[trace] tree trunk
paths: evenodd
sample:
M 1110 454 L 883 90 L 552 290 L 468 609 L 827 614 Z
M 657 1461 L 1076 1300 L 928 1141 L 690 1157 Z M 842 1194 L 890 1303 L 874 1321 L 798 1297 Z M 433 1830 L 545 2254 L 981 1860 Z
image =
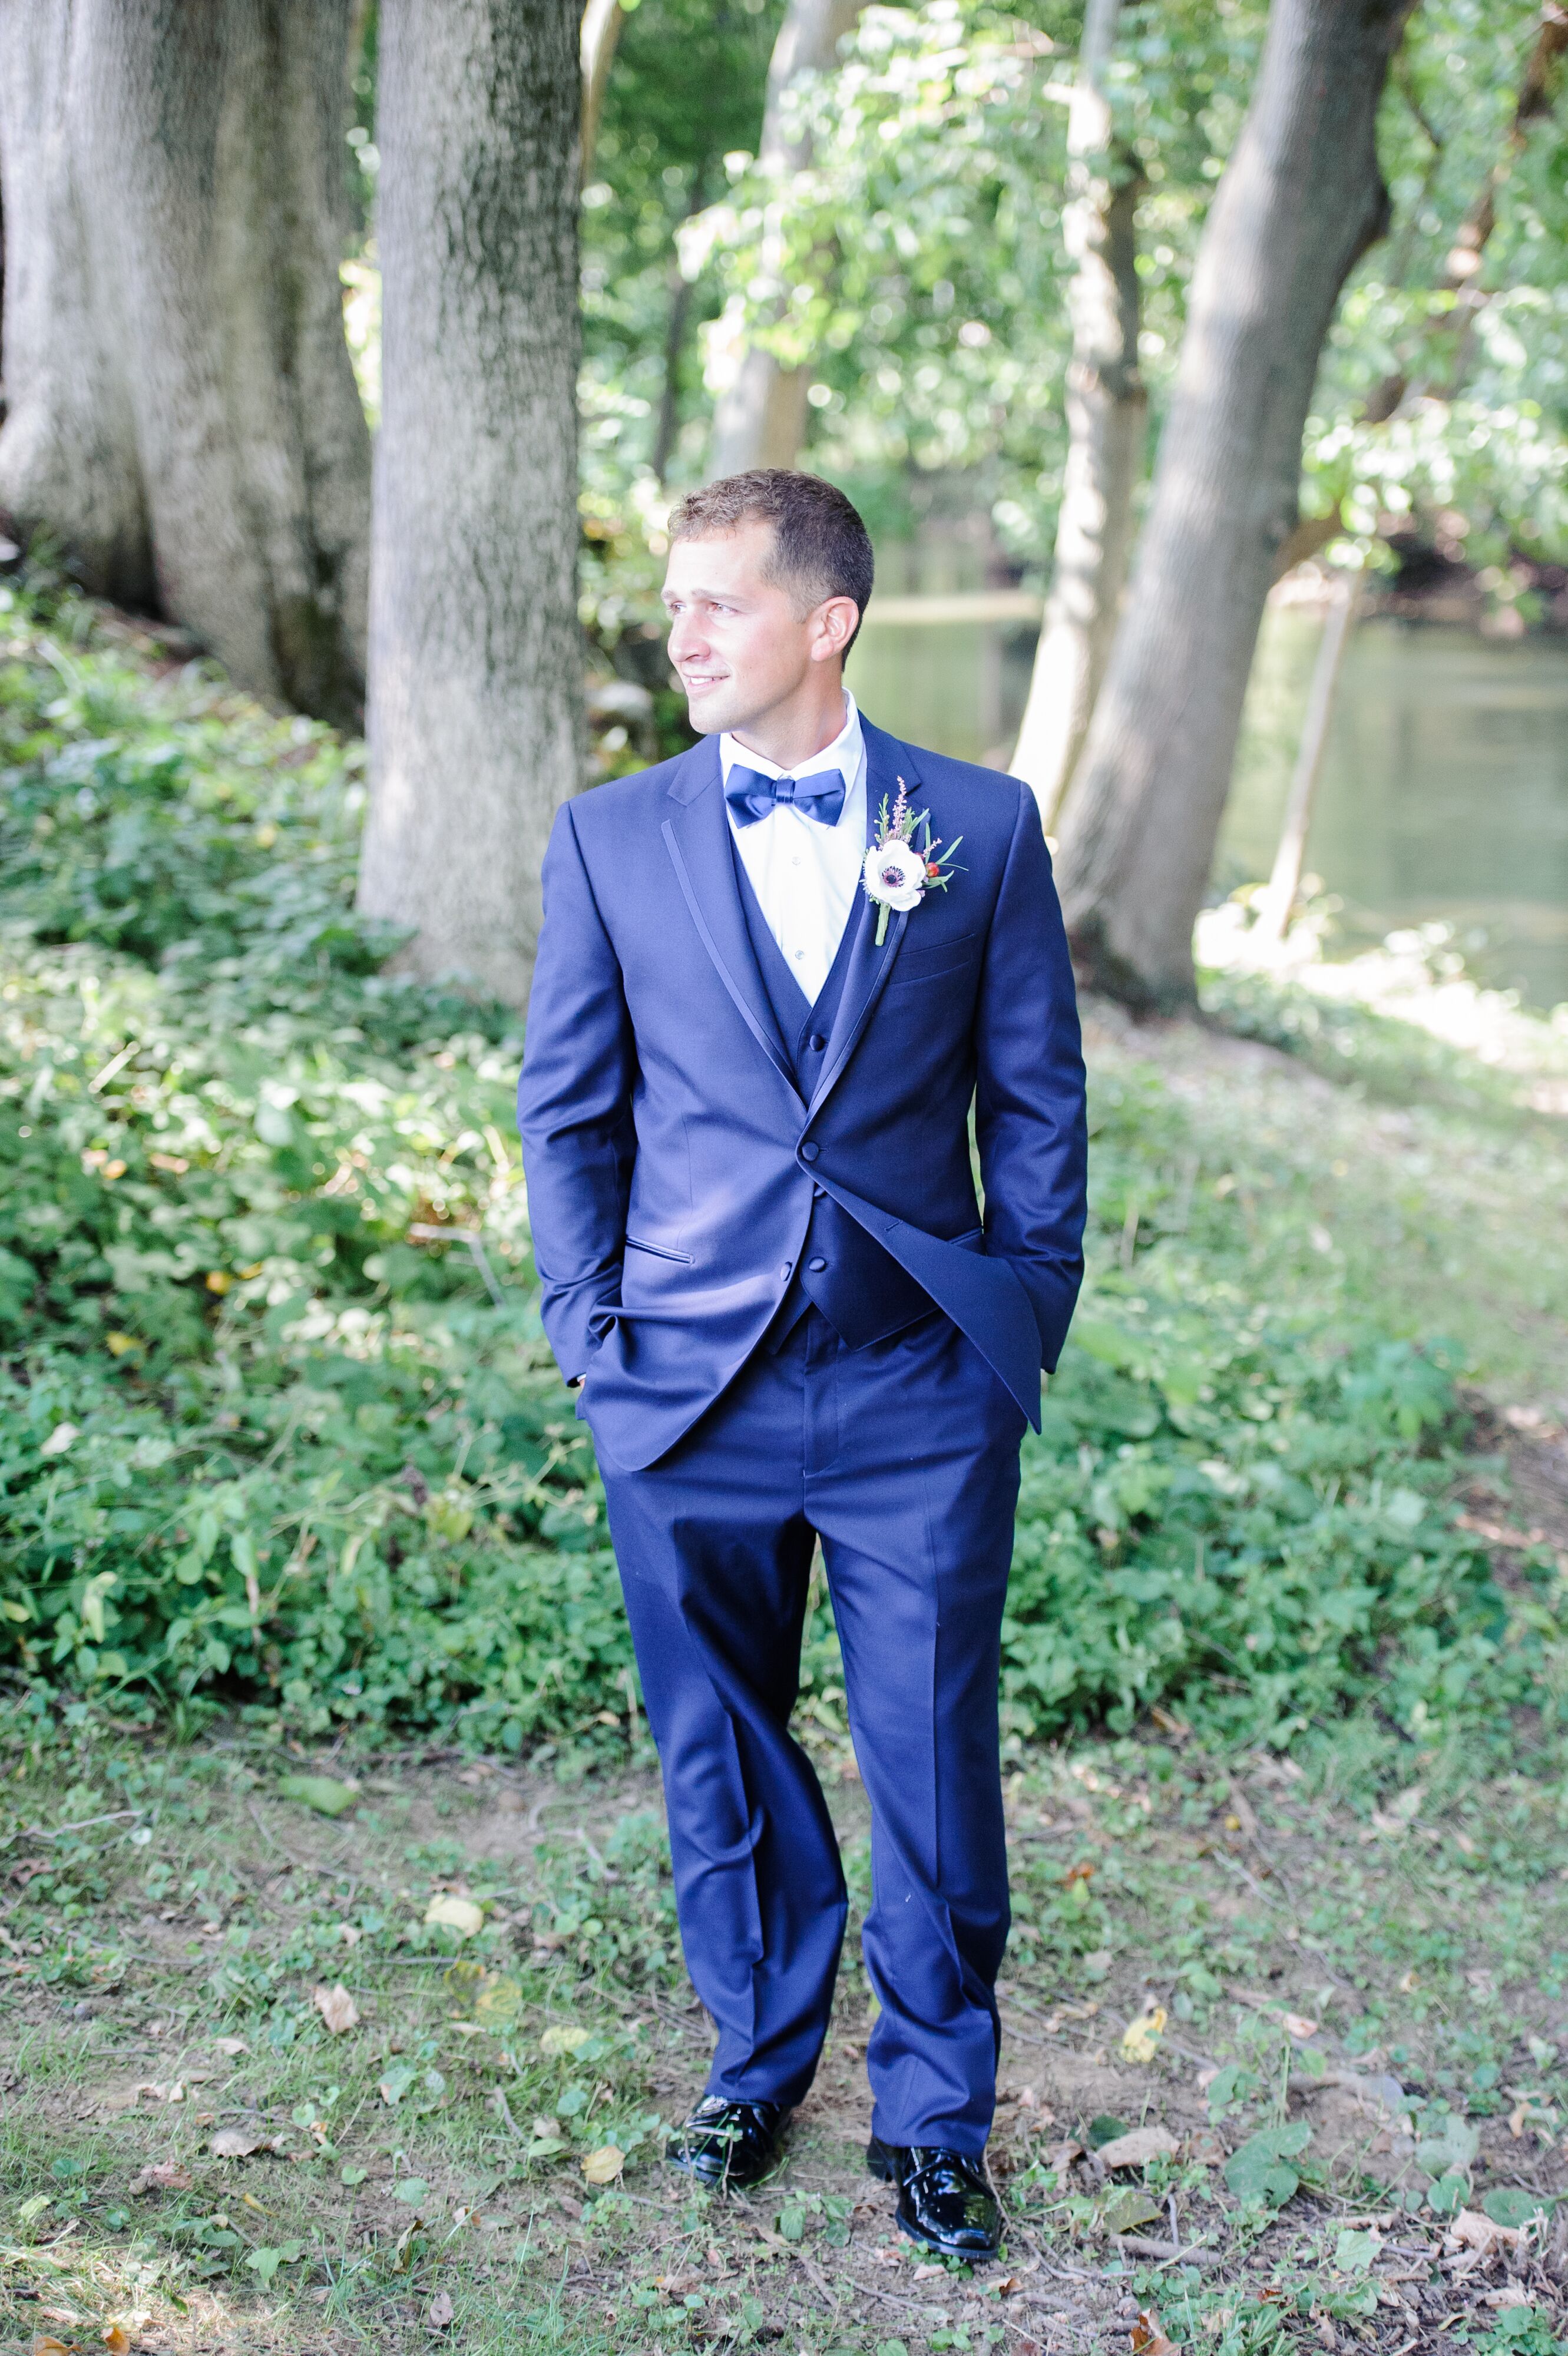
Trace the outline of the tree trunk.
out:
M 1274 0 L 1252 102 L 1206 227 L 1191 291 L 1181 360 L 1133 583 L 1066 812 L 1060 881 L 1069 932 L 1084 979 L 1139 1006 L 1167 1009 L 1193 999 L 1192 928 L 1206 889 L 1229 785 L 1251 660 L 1277 553 L 1295 523 L 1302 434 L 1323 343 L 1348 273 L 1386 227 L 1388 204 L 1375 151 L 1375 118 L 1389 64 L 1413 0 Z
M 582 85 L 581 140 L 579 178 L 585 187 L 590 178 L 600 119 L 613 60 L 626 16 L 621 0 L 586 0 L 580 28 L 580 53 Z
M 0 505 L 22 530 L 55 537 L 88 588 L 178 619 L 253 691 L 336 720 L 356 717 L 362 686 L 370 484 L 370 443 L 343 336 L 338 271 L 347 219 L 343 155 L 349 0 L 213 0 L 198 11 L 170 0 L 0 0 L 0 153 L 8 238 L 5 339 L 8 416 L 0 441 Z
M 1114 151 L 1108 73 L 1122 0 L 1089 0 L 1069 124 L 1068 203 L 1063 215 L 1064 245 L 1076 265 L 1068 298 L 1074 344 L 1065 388 L 1069 445 L 1056 541 L 1052 585 L 1013 767 L 1034 789 L 1049 831 L 1083 744 L 1114 634 L 1132 544 L 1133 499 L 1148 406 L 1139 367 L 1140 298 L 1136 266 L 1135 214 L 1143 182 L 1133 156 Z
M 370 730 L 372 789 L 359 894 L 361 909 L 412 929 L 401 966 L 425 975 L 452 974 L 520 1005 L 525 999 L 540 918 L 540 862 L 556 808 L 579 787 L 583 718 L 580 635 L 575 605 L 579 26 L 574 0 L 381 0 L 378 133 L 381 166 L 378 238 L 383 281 L 383 378 L 372 556 Z
M 793 466 L 805 438 L 811 371 L 808 366 L 785 367 L 765 348 L 753 344 L 744 351 L 735 382 L 720 399 L 715 413 L 710 476 L 715 478 L 757 467 Z M 785 123 L 785 93 L 800 76 L 830 70 L 836 59 L 838 45 L 857 20 L 865 0 L 789 0 L 771 55 L 758 163 L 781 179 L 807 168 L 812 157 L 810 138 L 790 138 Z M 764 271 L 779 259 L 779 239 L 764 237 Z
M 1343 664 L 1361 602 L 1366 569 L 1361 558 L 1353 570 L 1337 583 L 1316 657 L 1302 732 L 1282 823 L 1281 838 L 1268 884 L 1256 905 L 1256 937 L 1277 945 L 1285 938 L 1300 887 L 1315 800 L 1326 750 Z
M 1568 51 L 1568 8 L 1562 0 L 1544 0 L 1541 22 L 1522 72 L 1503 151 L 1485 177 L 1438 276 L 1436 291 L 1454 297 L 1453 309 L 1430 316 L 1423 337 L 1425 367 L 1417 389 L 1452 400 L 1457 390 L 1475 322 L 1489 298 L 1479 283 L 1486 250 L 1496 226 L 1498 198 L 1526 145 L 1532 126 L 1552 112 Z M 1410 367 L 1394 371 L 1372 392 L 1363 412 L 1365 423 L 1385 423 L 1405 403 L 1418 363 Z M 1434 166 L 1442 153 L 1434 130 L 1420 117 L 1434 146 Z M 1432 380 L 1440 372 L 1445 380 L 1440 389 Z M 1434 367 L 1445 353 L 1446 365 Z

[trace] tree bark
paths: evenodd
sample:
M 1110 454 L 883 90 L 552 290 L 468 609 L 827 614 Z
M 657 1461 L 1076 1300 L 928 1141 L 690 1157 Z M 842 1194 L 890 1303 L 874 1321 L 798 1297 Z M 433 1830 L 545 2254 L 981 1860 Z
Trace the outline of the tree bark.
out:
M 1068 202 L 1063 214 L 1064 243 L 1076 266 L 1068 298 L 1074 343 L 1065 387 L 1069 445 L 1056 541 L 1052 585 L 1012 769 L 1034 788 L 1048 832 L 1083 744 L 1114 632 L 1132 546 L 1133 500 L 1147 412 L 1146 394 L 1139 369 L 1140 298 L 1136 265 L 1135 215 L 1143 181 L 1133 156 L 1115 148 L 1108 88 L 1109 70 L 1122 0 L 1089 0 L 1069 123 Z
M 411 928 L 403 969 L 454 976 L 520 1005 L 525 999 L 540 918 L 540 863 L 555 809 L 579 786 L 583 722 L 580 633 L 575 606 L 578 134 L 581 101 L 577 11 L 573 0 L 381 0 L 378 133 L 381 166 L 378 238 L 383 283 L 383 410 L 377 446 L 371 599 L 370 727 L 372 791 L 360 875 L 360 908 Z
M 1302 731 L 1282 822 L 1280 841 L 1268 884 L 1255 905 L 1255 934 L 1259 940 L 1278 945 L 1284 940 L 1298 895 L 1316 798 L 1328 741 L 1344 660 L 1359 609 L 1365 581 L 1365 559 L 1359 559 L 1352 571 L 1337 583 L 1316 657 Z
M 1252 102 L 1206 227 L 1191 291 L 1181 360 L 1130 596 L 1065 815 L 1060 881 L 1069 932 L 1084 979 L 1143 1008 L 1172 1008 L 1193 999 L 1192 929 L 1208 882 L 1230 779 L 1252 651 L 1277 554 L 1295 523 L 1302 434 L 1323 344 L 1346 276 L 1387 226 L 1388 201 L 1375 151 L 1375 118 L 1388 68 L 1413 0 L 1274 0 Z
M 580 27 L 580 53 L 582 81 L 581 145 L 579 172 L 580 183 L 585 186 L 591 175 L 599 123 L 615 54 L 626 18 L 622 0 L 586 0 Z
M 0 441 L 0 506 L 22 530 L 54 537 L 88 588 L 178 619 L 254 691 L 335 720 L 357 717 L 363 679 L 370 475 L 369 439 L 343 336 L 338 271 L 347 219 L 343 153 L 349 0 L 213 0 L 198 11 L 170 0 L 0 0 L 0 156 L 8 235 L 5 341 L 8 415 Z
M 809 366 L 785 367 L 761 344 L 746 348 L 734 383 L 720 399 L 715 412 L 710 476 L 714 478 L 757 467 L 793 466 L 805 438 L 811 371 Z M 812 157 L 811 139 L 789 136 L 785 119 L 786 92 L 800 77 L 832 68 L 840 41 L 856 22 L 865 0 L 789 0 L 770 59 L 758 164 L 781 180 L 808 167 Z M 781 241 L 771 235 L 764 239 L 764 270 L 779 261 Z

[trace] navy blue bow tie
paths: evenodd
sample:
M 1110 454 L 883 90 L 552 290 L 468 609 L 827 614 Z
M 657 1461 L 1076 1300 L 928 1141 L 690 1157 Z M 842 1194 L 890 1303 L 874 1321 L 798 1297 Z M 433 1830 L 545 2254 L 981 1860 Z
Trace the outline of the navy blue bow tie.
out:
M 746 827 L 766 818 L 778 806 L 788 806 L 829 827 L 837 824 L 845 800 L 845 782 L 840 770 L 822 771 L 800 779 L 785 776 L 775 779 L 739 765 L 732 767 L 724 795 L 738 826 Z

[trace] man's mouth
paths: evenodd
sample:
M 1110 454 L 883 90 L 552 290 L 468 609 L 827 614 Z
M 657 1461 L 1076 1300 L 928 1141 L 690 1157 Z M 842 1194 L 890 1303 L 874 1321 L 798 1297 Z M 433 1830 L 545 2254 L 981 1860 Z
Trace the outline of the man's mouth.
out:
M 682 684 L 689 692 L 701 692 L 721 684 L 725 677 L 723 673 L 702 673 L 683 669 L 680 674 Z

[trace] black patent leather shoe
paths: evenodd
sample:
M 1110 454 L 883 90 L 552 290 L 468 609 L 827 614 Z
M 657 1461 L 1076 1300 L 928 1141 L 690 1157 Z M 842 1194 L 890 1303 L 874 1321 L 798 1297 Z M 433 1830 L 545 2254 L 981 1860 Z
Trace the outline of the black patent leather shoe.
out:
M 873 2175 L 899 2188 L 896 2222 L 903 2233 L 922 2247 L 941 2256 L 974 2263 L 996 2256 L 1001 2239 L 1002 2214 L 981 2158 L 941 2147 L 888 2146 L 873 2137 L 867 2148 L 867 2164 Z
M 777 2162 L 786 2113 L 780 2104 L 707 2095 L 697 2104 L 666 2150 L 670 2161 L 705 2186 L 717 2190 L 746 2190 L 766 2177 Z

